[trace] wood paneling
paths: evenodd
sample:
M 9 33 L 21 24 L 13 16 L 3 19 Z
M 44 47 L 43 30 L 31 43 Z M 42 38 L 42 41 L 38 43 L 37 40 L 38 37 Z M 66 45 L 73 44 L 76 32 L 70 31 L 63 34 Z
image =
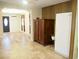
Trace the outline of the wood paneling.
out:
M 51 6 L 42 8 L 42 18 L 45 19 L 55 19 L 55 17 L 56 13 L 60 13 L 67 12 L 71 11 L 71 2 L 69 1 L 67 2 L 65 2 Z
M 47 7 L 42 10 L 45 11 L 41 14 L 43 14 L 43 18 L 46 19 L 50 19 L 51 18 L 52 20 L 53 11 L 55 10 L 51 10 L 54 8 L 50 7 Z M 48 11 L 49 11 L 49 12 L 48 13 Z

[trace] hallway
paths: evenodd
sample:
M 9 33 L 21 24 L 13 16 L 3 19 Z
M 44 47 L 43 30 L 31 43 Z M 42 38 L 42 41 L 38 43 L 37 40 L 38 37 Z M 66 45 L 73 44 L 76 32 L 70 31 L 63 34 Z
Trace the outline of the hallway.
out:
M 30 37 L 29 36 L 24 34 L 25 33 L 5 33 L 5 35 L 4 33 L 2 37 L 0 37 L 0 59 L 66 59 L 66 58 L 59 55 L 55 53 L 53 47 L 51 46 L 43 46 L 37 43 L 30 41 Z

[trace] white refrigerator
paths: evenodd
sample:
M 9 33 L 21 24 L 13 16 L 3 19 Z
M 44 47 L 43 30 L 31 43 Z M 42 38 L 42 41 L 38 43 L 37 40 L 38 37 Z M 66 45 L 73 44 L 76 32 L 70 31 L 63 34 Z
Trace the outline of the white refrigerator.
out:
M 55 51 L 60 54 L 63 55 L 63 56 L 68 58 L 69 56 L 70 42 L 71 28 L 72 16 L 72 12 L 67 12 L 69 13 L 62 13 L 56 14 L 56 21 L 55 34 Z

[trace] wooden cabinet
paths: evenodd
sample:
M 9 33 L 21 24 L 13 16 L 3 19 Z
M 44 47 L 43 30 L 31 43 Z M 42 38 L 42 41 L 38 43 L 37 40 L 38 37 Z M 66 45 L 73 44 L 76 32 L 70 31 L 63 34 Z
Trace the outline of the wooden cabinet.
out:
M 51 36 L 55 34 L 55 30 L 54 32 L 55 28 L 55 20 L 51 19 L 37 19 L 35 20 L 34 21 L 34 41 L 35 41 L 43 45 L 47 45 L 52 43 L 52 41 Z

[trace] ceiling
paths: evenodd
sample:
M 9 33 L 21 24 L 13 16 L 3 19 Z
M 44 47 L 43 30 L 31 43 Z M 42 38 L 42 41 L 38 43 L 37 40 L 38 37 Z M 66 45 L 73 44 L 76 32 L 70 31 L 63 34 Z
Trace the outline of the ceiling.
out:
M 57 4 L 63 2 L 70 1 L 68 0 L 25 0 L 28 1 L 28 4 L 24 6 L 28 7 L 40 7 L 40 8 L 52 5 Z M 5 3 L 8 4 L 6 3 L 13 5 L 18 5 L 22 7 L 25 5 L 23 5 L 22 1 L 24 0 L 0 0 L 0 2 L 5 2 L 3 5 L 5 5 Z M 0 3 L 0 4 L 1 4 L 2 3 Z

